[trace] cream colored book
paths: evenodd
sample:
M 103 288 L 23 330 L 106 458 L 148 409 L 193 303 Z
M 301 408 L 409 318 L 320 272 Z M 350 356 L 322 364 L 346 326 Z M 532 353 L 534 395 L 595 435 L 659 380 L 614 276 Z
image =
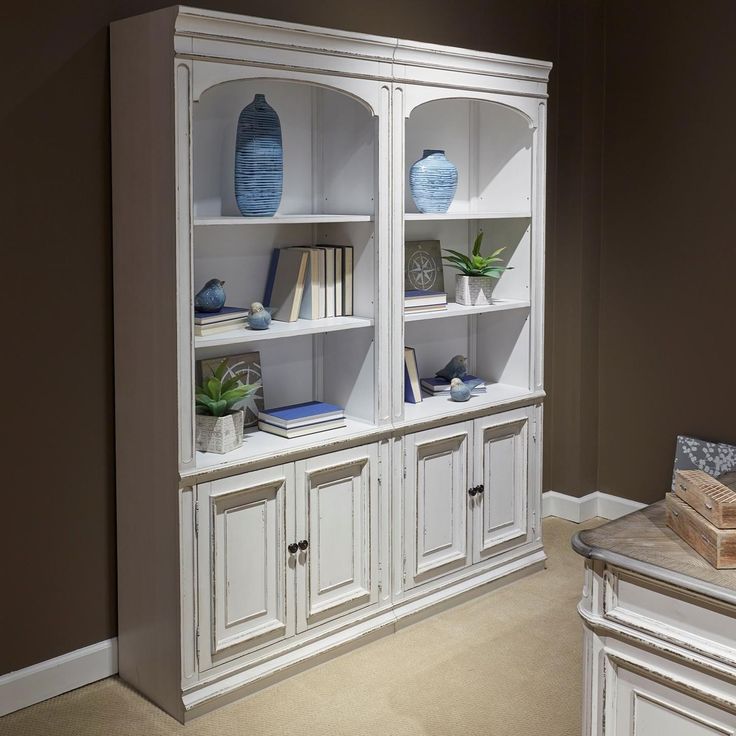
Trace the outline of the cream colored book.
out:
M 306 273 L 309 256 L 308 250 L 296 248 L 282 248 L 279 254 L 270 302 L 273 309 L 272 318 L 279 321 L 293 322 L 298 319 L 304 291 Z

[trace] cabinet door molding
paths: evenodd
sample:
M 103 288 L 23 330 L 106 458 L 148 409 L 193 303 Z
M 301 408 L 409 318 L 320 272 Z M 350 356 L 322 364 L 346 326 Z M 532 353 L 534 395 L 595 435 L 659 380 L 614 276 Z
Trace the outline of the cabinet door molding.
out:
M 483 486 L 483 492 L 475 496 L 472 502 L 475 507 L 473 561 L 478 562 L 489 556 L 526 541 L 528 528 L 527 515 L 527 478 L 529 418 L 525 410 L 507 413 L 504 418 L 490 417 L 475 420 L 474 432 L 473 474 L 475 483 Z
M 447 427 L 425 431 L 405 437 L 405 559 L 404 576 L 407 589 L 433 578 L 463 567 L 470 563 L 470 530 L 467 520 L 469 498 L 467 466 L 471 424 L 459 423 Z
M 290 636 L 294 633 L 293 613 L 289 604 L 293 594 L 293 567 L 288 566 L 287 534 L 293 527 L 293 521 L 287 518 L 287 490 L 293 485 L 292 466 L 280 466 L 201 485 L 198 489 L 198 534 L 200 569 L 200 620 L 199 637 L 200 659 L 202 668 Z
M 689 672 L 676 665 L 663 671 L 651 660 L 635 661 L 607 652 L 606 702 L 605 735 L 610 736 L 647 736 L 658 733 L 674 736 L 734 736 L 736 732 L 736 704 L 722 692 L 712 691 L 704 682 L 706 678 L 695 670 Z
M 378 469 L 377 446 L 371 445 L 296 463 L 297 489 L 297 540 L 309 544 L 297 554 L 298 631 L 378 601 L 378 596 Z

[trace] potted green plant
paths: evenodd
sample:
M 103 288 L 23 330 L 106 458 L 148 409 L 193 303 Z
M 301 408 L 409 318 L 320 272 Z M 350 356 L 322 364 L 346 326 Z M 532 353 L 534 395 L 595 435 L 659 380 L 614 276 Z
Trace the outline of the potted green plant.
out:
M 210 376 L 202 378 L 202 385 L 195 387 L 196 427 L 196 445 L 198 450 L 223 454 L 239 447 L 243 441 L 244 414 L 242 410 L 234 410 L 233 406 L 254 392 L 259 384 L 248 384 L 243 382 L 244 373 L 227 376 L 228 361 L 224 359 L 212 372 Z
M 499 257 L 506 247 L 499 248 L 487 256 L 481 255 L 480 251 L 484 232 L 480 231 L 474 242 L 471 256 L 452 249 L 445 249 L 446 255 L 442 257 L 452 267 L 461 271 L 456 276 L 456 302 L 461 305 L 472 306 L 490 304 L 493 280 L 499 278 L 504 271 L 511 268 L 502 265 L 503 259 Z

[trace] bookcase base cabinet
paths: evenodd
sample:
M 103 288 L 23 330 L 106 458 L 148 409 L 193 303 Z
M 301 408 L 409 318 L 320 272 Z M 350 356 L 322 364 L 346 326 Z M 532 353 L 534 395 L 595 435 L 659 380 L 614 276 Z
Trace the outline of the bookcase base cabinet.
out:
M 405 436 L 404 586 L 410 588 L 480 562 L 502 551 L 531 541 L 526 495 L 530 415 L 527 409 L 520 410 L 427 430 Z
M 379 581 L 377 570 L 379 550 L 378 462 L 376 445 L 367 446 L 198 485 L 197 489 L 196 518 L 199 628 L 198 657 L 201 671 L 291 637 L 335 617 L 356 611 L 377 601 Z
M 182 547 L 182 559 L 192 559 L 192 566 L 181 574 L 192 577 L 183 588 L 197 591 L 190 603 L 191 653 L 192 670 L 184 679 L 182 720 L 187 720 L 231 699 L 280 679 L 335 650 L 342 650 L 372 636 L 392 633 L 401 622 L 408 623 L 439 606 L 486 589 L 492 582 L 541 568 L 545 558 L 535 529 L 539 499 L 528 497 L 529 445 L 537 408 L 531 407 L 417 432 L 398 439 L 369 444 L 198 484 L 182 492 L 182 520 L 191 513 L 193 550 Z M 406 459 L 397 477 L 406 479 L 393 487 L 392 451 Z M 391 536 L 393 513 L 404 520 L 397 538 Z M 391 548 L 398 550 L 392 575 Z

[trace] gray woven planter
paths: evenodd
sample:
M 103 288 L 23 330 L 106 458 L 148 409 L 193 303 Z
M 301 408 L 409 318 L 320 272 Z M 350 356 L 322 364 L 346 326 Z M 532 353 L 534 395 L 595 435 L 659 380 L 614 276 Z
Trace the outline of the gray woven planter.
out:
M 198 451 L 223 454 L 231 451 L 241 446 L 243 442 L 243 435 L 244 417 L 242 411 L 235 411 L 220 417 L 196 414 L 196 446 Z
M 468 276 L 461 274 L 456 274 L 456 303 L 465 306 L 475 306 L 491 304 L 493 300 L 491 296 L 494 279 L 489 276 Z

